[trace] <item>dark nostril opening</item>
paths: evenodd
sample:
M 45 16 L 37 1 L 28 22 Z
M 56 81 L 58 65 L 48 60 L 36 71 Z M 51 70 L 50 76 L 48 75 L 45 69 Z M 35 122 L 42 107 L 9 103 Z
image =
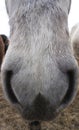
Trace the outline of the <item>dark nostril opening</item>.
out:
M 78 76 L 78 72 L 77 71 L 79 70 L 75 69 L 77 70 L 73 69 L 75 70 L 71 70 L 67 72 L 69 82 L 69 86 L 66 94 L 61 104 L 66 105 L 69 103 L 71 102 L 69 101 L 73 101 L 71 100 L 75 97 L 77 90 L 77 86 Z
M 34 126 L 32 125 L 38 126 L 39 125 L 39 121 L 34 121 L 29 124 L 31 125 Z
M 12 89 L 11 84 L 11 79 L 13 74 L 12 71 L 6 71 L 5 77 L 4 82 L 5 80 L 5 90 L 10 101 L 15 104 L 16 103 L 18 103 L 18 101 Z
M 29 126 L 30 130 L 41 130 L 41 124 L 39 123 L 42 123 L 38 121 L 34 121 L 30 123 L 29 122 Z

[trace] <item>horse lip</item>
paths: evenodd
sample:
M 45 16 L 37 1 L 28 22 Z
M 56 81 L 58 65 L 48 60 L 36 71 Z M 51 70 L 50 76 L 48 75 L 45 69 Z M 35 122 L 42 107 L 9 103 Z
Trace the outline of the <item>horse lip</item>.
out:
M 26 113 L 21 113 L 22 117 L 26 120 L 31 121 L 35 120 L 36 121 L 50 121 L 56 118 L 59 113 L 57 110 L 56 111 L 51 114 L 52 115 L 46 116 L 48 115 L 44 116 L 41 116 L 39 117 L 36 115 L 35 114 L 31 116 L 24 114 Z
M 52 106 L 47 106 L 47 109 L 45 111 L 47 112 L 43 113 L 45 112 L 41 112 L 42 110 L 41 108 L 41 111 L 40 112 L 35 110 L 32 105 L 30 106 L 31 105 L 27 105 L 27 107 L 23 108 L 22 106 L 18 107 L 21 109 L 18 109 L 21 115 L 25 120 L 32 121 L 50 121 L 56 118 L 57 116 L 60 112 L 58 111 L 57 110 L 59 106 L 55 109 L 54 110 Z

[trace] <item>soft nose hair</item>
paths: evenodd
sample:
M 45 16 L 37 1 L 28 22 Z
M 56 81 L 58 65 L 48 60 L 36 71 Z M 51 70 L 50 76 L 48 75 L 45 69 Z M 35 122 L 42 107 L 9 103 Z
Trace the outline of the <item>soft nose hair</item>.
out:
M 66 54 L 65 56 L 58 56 L 57 60 L 58 66 L 61 71 L 65 73 L 69 71 L 73 70 L 77 72 L 78 70 L 78 66 L 77 61 L 76 61 L 74 56 L 72 55 L 73 56 L 69 55 Z

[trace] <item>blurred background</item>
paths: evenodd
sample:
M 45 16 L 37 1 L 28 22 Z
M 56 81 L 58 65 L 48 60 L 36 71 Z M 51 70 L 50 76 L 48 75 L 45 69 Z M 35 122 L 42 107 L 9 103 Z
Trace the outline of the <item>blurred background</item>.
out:
M 4 34 L 8 36 L 9 38 L 10 30 L 9 25 L 9 21 L 5 6 L 5 0 L 0 0 L 0 34 Z M 78 16 L 79 12 L 79 0 L 72 0 L 71 8 L 69 16 L 68 21 L 69 30 L 71 30 L 72 26 L 79 22 L 79 14 Z

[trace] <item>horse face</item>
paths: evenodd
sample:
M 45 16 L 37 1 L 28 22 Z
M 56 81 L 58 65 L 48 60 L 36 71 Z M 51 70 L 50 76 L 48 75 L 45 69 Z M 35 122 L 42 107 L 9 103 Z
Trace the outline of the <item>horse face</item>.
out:
M 18 0 L 14 1 L 10 0 L 6 0 L 7 11 L 9 15 L 10 21 L 10 27 L 11 37 L 10 35 L 11 44 L 10 44 L 6 55 L 2 66 L 2 76 L 3 88 L 6 96 L 8 100 L 9 101 L 18 109 L 19 109 L 24 118 L 30 120 L 52 120 L 57 114 L 58 113 L 69 104 L 73 101 L 72 100 L 76 94 L 77 88 L 77 83 L 78 71 L 77 64 L 73 55 L 72 49 L 70 44 L 68 30 L 68 24 L 67 22 L 69 9 L 70 7 L 70 0 L 34 0 Z

